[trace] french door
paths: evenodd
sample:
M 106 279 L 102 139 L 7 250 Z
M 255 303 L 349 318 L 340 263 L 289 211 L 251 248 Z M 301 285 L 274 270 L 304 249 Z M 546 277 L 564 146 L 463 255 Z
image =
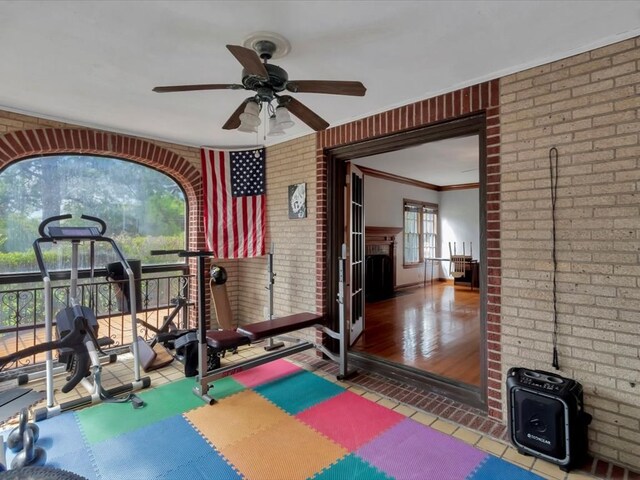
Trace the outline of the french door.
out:
M 364 175 L 358 167 L 349 162 L 347 170 L 345 209 L 346 228 L 345 233 L 345 243 L 347 248 L 345 301 L 347 305 L 346 312 L 346 320 L 349 327 L 349 344 L 353 345 L 362 333 L 364 329 L 364 319 L 365 297 L 364 291 L 365 279 L 365 256 L 364 239 L 365 224 L 364 215 Z

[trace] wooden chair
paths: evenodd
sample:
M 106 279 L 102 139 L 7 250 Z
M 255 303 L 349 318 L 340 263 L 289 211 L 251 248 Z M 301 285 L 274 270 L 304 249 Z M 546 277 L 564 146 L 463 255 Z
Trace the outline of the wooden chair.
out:
M 465 248 L 465 244 L 463 241 L 463 252 L 461 256 L 457 252 L 456 242 L 453 242 L 453 249 L 452 248 L 452 243 L 449 241 L 450 263 L 450 275 L 455 278 L 459 278 L 465 276 L 466 267 L 466 263 L 471 259 L 466 255 Z
M 472 244 L 470 241 L 470 251 L 468 256 L 466 253 L 466 246 L 464 241 L 462 245 L 462 255 L 458 254 L 455 241 L 453 244 L 453 249 L 451 242 L 449 242 L 450 260 L 450 275 L 455 279 L 464 277 L 469 270 L 472 274 L 476 271 L 473 267 Z M 472 277 L 471 283 L 471 287 L 473 290 L 473 285 L 476 280 Z

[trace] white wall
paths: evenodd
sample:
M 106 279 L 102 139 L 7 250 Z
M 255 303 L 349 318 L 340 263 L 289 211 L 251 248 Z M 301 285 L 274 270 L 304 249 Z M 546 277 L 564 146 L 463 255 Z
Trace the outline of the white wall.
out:
M 395 227 L 403 228 L 403 200 L 408 199 L 434 203 L 439 203 L 438 192 L 365 175 L 365 226 Z M 403 264 L 403 236 L 401 232 L 396 238 L 396 280 L 397 286 L 424 281 L 424 268 L 412 268 L 404 269 Z M 426 278 L 429 279 L 429 271 Z
M 454 190 L 439 192 L 440 200 L 439 204 L 440 222 L 441 256 L 449 259 L 449 243 L 456 242 L 458 255 L 462 253 L 462 243 L 465 243 L 466 252 L 467 256 L 472 248 L 473 259 L 479 260 L 480 250 L 479 194 L 478 188 L 466 190 Z M 441 277 L 448 278 L 449 262 L 442 263 L 442 272 Z
M 365 226 L 403 227 L 403 199 L 409 199 L 438 204 L 440 217 L 441 257 L 449 258 L 448 242 L 456 242 L 461 253 L 462 241 L 466 243 L 467 253 L 471 242 L 473 246 L 473 256 L 477 260 L 480 252 L 479 205 L 479 189 L 438 192 L 365 175 Z M 424 281 L 425 272 L 424 268 L 403 268 L 403 236 L 401 232 L 396 238 L 396 281 L 398 287 Z M 434 270 L 434 278 L 448 278 L 449 265 L 446 261 L 440 265 L 436 264 Z M 431 279 L 430 265 L 426 273 L 427 280 Z

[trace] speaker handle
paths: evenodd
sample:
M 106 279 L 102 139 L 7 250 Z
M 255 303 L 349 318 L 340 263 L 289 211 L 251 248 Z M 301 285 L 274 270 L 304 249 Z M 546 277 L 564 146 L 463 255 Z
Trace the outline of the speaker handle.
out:
M 566 380 L 565 378 L 555 373 L 551 373 L 543 370 L 533 370 L 536 372 L 547 376 L 563 378 L 561 379 Z

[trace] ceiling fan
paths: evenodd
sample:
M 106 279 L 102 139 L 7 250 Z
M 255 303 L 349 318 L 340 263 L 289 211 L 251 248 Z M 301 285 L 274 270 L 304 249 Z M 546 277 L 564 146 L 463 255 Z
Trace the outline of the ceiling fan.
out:
M 153 91 L 159 93 L 222 89 L 255 91 L 254 95 L 244 100 L 226 121 L 222 128 L 228 130 L 235 129 L 255 133 L 260 122 L 258 115 L 263 103 L 266 104 L 272 129 L 276 134 L 284 134 L 282 127 L 294 125 L 288 116 L 289 111 L 316 131 L 325 130 L 330 124 L 296 99 L 281 92 L 332 94 L 336 95 L 365 96 L 366 89 L 362 83 L 357 81 L 297 80 L 289 80 L 287 72 L 283 68 L 267 62 L 279 51 L 279 57 L 288 51 L 288 42 L 279 36 L 275 37 L 271 34 L 267 39 L 259 39 L 251 43 L 252 48 L 236 45 L 226 45 L 227 48 L 243 67 L 241 84 L 207 84 L 164 86 L 154 87 Z M 284 52 L 281 44 L 277 39 L 283 40 L 287 46 Z M 275 109 L 272 104 L 273 100 L 278 103 Z

